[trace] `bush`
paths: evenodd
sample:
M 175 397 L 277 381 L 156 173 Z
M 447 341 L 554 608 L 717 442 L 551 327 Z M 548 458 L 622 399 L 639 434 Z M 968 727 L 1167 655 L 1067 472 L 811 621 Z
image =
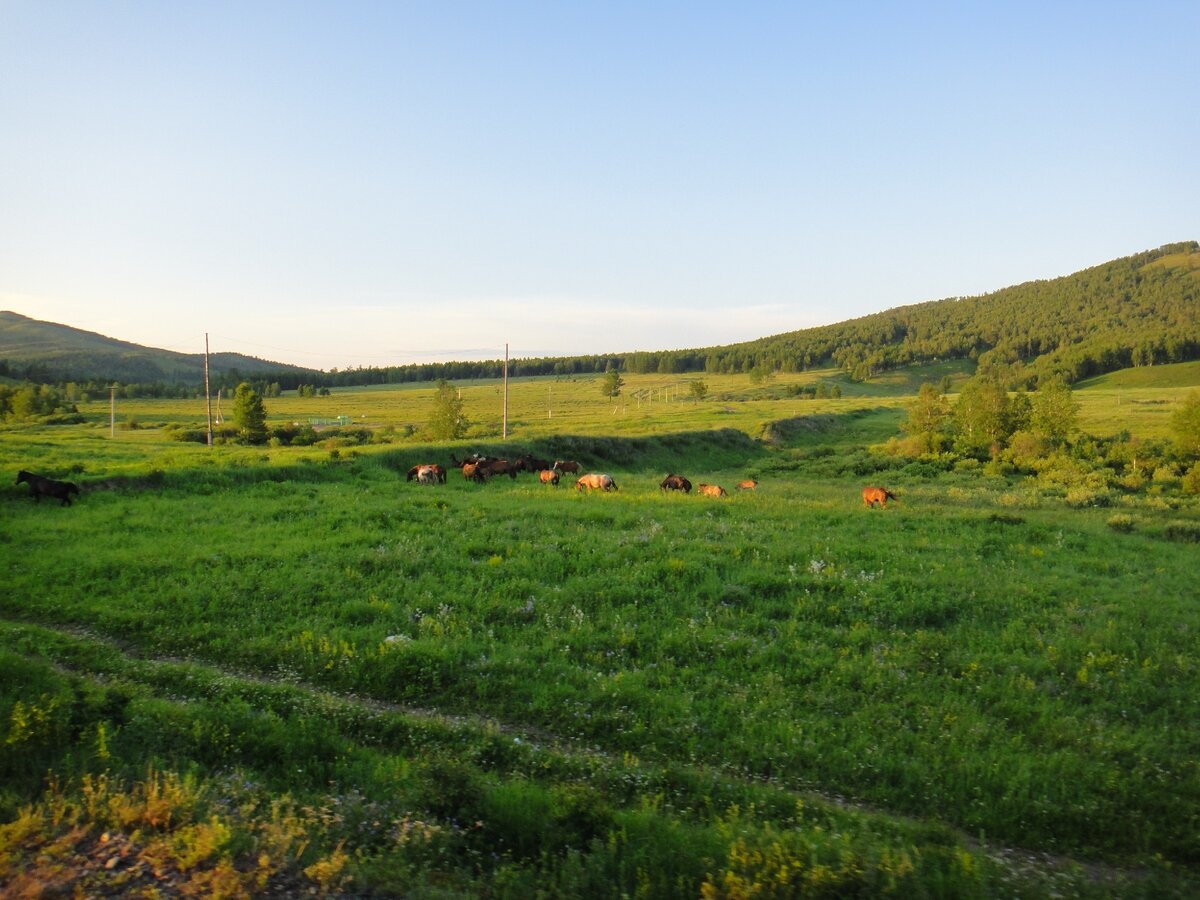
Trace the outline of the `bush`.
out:
M 1200 522 L 1176 520 L 1167 523 L 1164 530 L 1165 536 L 1169 539 L 1175 541 L 1200 543 Z
M 1111 497 L 1107 491 L 1084 487 L 1069 489 L 1065 497 L 1065 503 L 1073 508 L 1094 507 L 1106 507 L 1111 505 Z
M 1182 488 L 1185 493 L 1192 494 L 1200 494 L 1200 462 L 1191 467 L 1183 477 L 1181 483 Z
M 1132 517 L 1126 514 L 1115 514 L 1108 519 L 1106 524 L 1111 529 L 1123 533 L 1127 533 L 1134 530 L 1134 521 Z

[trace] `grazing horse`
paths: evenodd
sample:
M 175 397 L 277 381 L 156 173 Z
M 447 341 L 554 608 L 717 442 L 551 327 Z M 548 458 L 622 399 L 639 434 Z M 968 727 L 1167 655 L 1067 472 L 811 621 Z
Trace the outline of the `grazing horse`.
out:
M 736 485 L 736 490 L 743 491 L 747 490 L 752 491 L 756 489 L 758 484 L 755 480 L 749 479 L 741 481 Z
M 480 465 L 476 463 L 472 463 L 468 462 L 461 467 L 462 474 L 466 480 L 481 483 L 485 482 L 485 476 L 479 471 Z
M 552 469 L 546 469 L 539 472 L 539 479 L 542 484 L 550 484 L 556 486 L 559 484 L 560 476 L 558 472 Z
M 508 474 L 512 480 L 515 480 L 520 469 L 517 464 L 505 459 L 495 459 L 485 462 L 481 462 L 477 464 L 477 471 L 482 475 L 485 480 L 494 476 Z
M 438 482 L 438 475 L 434 466 L 428 465 L 418 467 L 417 478 L 418 483 L 424 485 L 436 485 Z
M 419 478 L 422 470 L 431 470 L 437 483 L 445 483 L 446 479 L 446 469 L 440 465 L 434 464 L 418 464 L 410 468 L 407 473 L 406 481 L 411 481 L 415 478 Z
M 692 486 L 691 482 L 685 477 L 673 474 L 668 474 L 663 480 L 660 485 L 660 490 L 675 490 L 690 493 Z
M 577 461 L 569 460 L 556 460 L 551 468 L 565 474 L 579 474 L 581 466 Z
M 728 496 L 727 491 L 722 487 L 718 485 L 700 484 L 697 487 L 697 491 L 700 495 L 719 498 Z
M 16 484 L 27 483 L 30 487 L 30 491 L 35 502 L 39 502 L 43 495 L 61 500 L 64 506 L 71 505 L 70 494 L 80 495 L 80 489 L 74 483 L 57 481 L 22 470 L 17 475 Z
M 895 494 L 884 488 L 876 487 L 865 487 L 862 492 L 862 497 L 865 505 L 869 508 L 873 508 L 878 503 L 881 508 L 886 508 L 886 504 L 888 499 L 899 501 Z
M 551 464 L 548 460 L 537 458 L 529 454 L 525 454 L 516 458 L 515 463 L 518 467 L 518 471 L 537 472 L 553 468 Z
M 618 488 L 611 475 L 593 473 L 584 475 L 577 480 L 576 485 L 576 491 L 591 490 L 602 490 L 606 492 L 610 490 L 616 491 Z

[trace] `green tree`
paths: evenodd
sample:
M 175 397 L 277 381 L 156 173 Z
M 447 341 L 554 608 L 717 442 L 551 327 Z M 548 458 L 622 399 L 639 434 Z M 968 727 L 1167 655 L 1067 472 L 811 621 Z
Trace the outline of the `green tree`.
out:
M 702 400 L 707 396 L 709 389 L 707 384 L 702 380 L 696 380 L 689 383 L 689 391 L 694 400 L 698 402 Z
M 957 432 L 956 445 L 960 451 L 973 454 L 986 451 L 995 456 L 1013 431 L 1012 408 L 1007 392 L 997 380 L 974 378 L 965 384 L 954 407 L 954 420 Z
M 1200 391 L 1193 390 L 1188 394 L 1180 408 L 1175 411 L 1171 419 L 1171 426 L 1177 446 L 1182 453 L 1191 457 L 1200 457 Z
M 944 426 L 949 416 L 949 408 L 945 399 L 940 390 L 931 383 L 923 383 L 917 396 L 908 406 L 908 416 L 902 427 L 911 437 L 920 453 L 936 453 L 940 451 L 945 442 Z
M 238 430 L 239 437 L 243 442 L 251 444 L 261 444 L 267 440 L 266 417 L 266 410 L 261 397 L 248 382 L 243 382 L 238 385 L 235 393 L 233 413 L 233 420 Z
M 618 370 L 614 368 L 608 368 L 605 373 L 601 385 L 601 392 L 603 396 L 615 398 L 620 395 L 624 382 Z
M 431 435 L 437 439 L 449 440 L 458 439 L 465 435 L 469 423 L 463 412 L 463 401 L 457 390 L 445 379 L 440 379 L 434 397 L 434 407 L 429 420 L 428 429 Z
M 1079 405 L 1073 398 L 1072 391 L 1062 378 L 1055 378 L 1041 384 L 1033 398 L 1030 416 L 1030 426 L 1033 432 L 1045 438 L 1054 446 L 1061 446 L 1077 429 L 1077 421 Z

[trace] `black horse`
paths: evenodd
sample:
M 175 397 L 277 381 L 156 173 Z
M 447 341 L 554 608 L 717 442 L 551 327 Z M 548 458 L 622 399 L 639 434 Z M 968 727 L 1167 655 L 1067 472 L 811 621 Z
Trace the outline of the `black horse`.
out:
M 682 476 L 674 474 L 668 474 L 664 479 L 660 485 L 660 490 L 677 490 L 686 493 L 690 493 L 692 486 L 691 482 L 686 478 Z
M 17 484 L 25 483 L 29 484 L 31 494 L 35 502 L 39 502 L 43 495 L 61 500 L 64 506 L 71 506 L 71 494 L 80 495 L 80 490 L 76 484 L 69 482 L 61 482 L 41 476 L 23 470 L 18 473 L 16 480 Z

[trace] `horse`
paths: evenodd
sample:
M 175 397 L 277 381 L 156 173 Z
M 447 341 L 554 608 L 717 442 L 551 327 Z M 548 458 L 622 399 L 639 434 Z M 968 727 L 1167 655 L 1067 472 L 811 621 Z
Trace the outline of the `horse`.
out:
M 700 484 L 696 487 L 699 495 L 719 498 L 728 496 L 727 491 L 722 487 L 718 485 Z
M 755 480 L 748 479 L 741 481 L 735 486 L 738 491 L 745 491 L 747 490 L 752 491 L 756 489 L 758 484 Z
M 564 474 L 579 474 L 581 467 L 577 461 L 570 460 L 556 460 L 551 468 L 552 468 Z
M 692 486 L 691 482 L 685 477 L 673 474 L 668 474 L 663 480 L 660 485 L 660 490 L 675 490 L 690 493 Z
M 875 487 L 865 487 L 862 492 L 863 501 L 867 508 L 874 508 L 877 502 L 881 508 L 886 508 L 887 500 L 891 499 L 898 502 L 898 498 L 896 495 L 885 488 Z
M 461 470 L 465 480 L 481 483 L 485 482 L 485 476 L 479 470 L 481 465 L 469 462 L 462 465 Z
M 418 467 L 417 478 L 418 483 L 424 485 L 436 485 L 438 482 L 438 475 L 434 466 L 428 465 Z
M 616 491 L 618 488 L 611 475 L 600 473 L 585 474 L 576 481 L 576 491 L 591 490 L 602 490 L 606 492 L 610 490 Z
M 540 482 L 543 484 L 550 484 L 556 486 L 559 484 L 560 476 L 558 472 L 552 469 L 544 469 L 538 473 Z
M 524 454 L 515 460 L 515 464 L 519 467 L 517 471 L 539 472 L 553 468 L 551 464 L 548 460 L 537 458 L 529 454 Z
M 517 475 L 520 469 L 516 464 L 504 459 L 495 459 L 490 461 L 478 463 L 477 470 L 485 480 L 494 476 L 508 474 L 512 480 L 516 480 Z
M 21 470 L 17 475 L 16 484 L 27 483 L 30 487 L 30 491 L 35 502 L 39 502 L 43 495 L 61 500 L 64 506 L 71 506 L 71 494 L 80 495 L 80 490 L 76 484 L 69 482 L 61 482 Z

